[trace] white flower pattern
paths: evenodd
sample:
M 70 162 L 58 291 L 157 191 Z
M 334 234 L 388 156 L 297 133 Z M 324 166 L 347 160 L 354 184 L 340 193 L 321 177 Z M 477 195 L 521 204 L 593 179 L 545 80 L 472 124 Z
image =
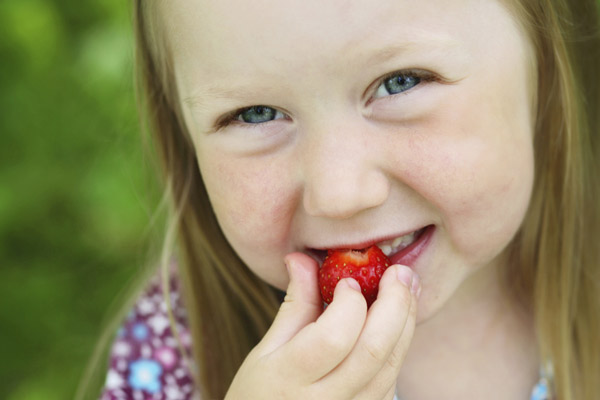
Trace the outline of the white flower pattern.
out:
M 168 318 L 160 280 L 155 276 L 138 300 L 119 330 L 111 350 L 109 368 L 100 400 L 190 400 L 198 398 L 190 371 L 179 351 L 178 342 L 174 335 Z M 180 342 L 187 353 L 187 358 L 191 360 L 191 342 L 184 308 L 181 303 L 177 278 L 173 275 L 170 282 L 172 292 L 171 301 Z

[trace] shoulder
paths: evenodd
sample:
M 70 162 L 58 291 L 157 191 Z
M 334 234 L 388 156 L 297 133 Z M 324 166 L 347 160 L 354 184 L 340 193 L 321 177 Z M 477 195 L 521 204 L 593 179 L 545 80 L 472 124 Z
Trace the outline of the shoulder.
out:
M 169 317 L 167 302 L 159 274 L 153 277 L 139 297 L 120 328 L 110 350 L 109 365 L 101 400 L 134 399 L 159 399 L 186 400 L 196 399 L 190 364 L 191 356 L 191 338 L 187 323 L 186 313 L 181 298 L 178 276 L 173 272 L 169 279 L 169 292 L 173 321 Z

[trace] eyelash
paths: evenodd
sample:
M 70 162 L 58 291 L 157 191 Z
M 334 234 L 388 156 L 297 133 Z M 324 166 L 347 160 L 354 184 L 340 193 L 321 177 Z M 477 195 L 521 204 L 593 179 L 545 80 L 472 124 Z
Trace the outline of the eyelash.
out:
M 416 85 L 404 91 L 379 98 L 380 99 L 392 98 L 410 91 L 416 86 L 423 84 L 421 83 L 440 81 L 439 77 L 435 74 L 429 71 L 413 69 L 395 71 L 385 75 L 376 81 L 375 89 L 368 89 L 371 91 L 377 90 L 385 82 L 390 79 L 397 76 L 405 76 L 417 78 L 419 80 Z M 255 105 L 234 110 L 220 117 L 215 124 L 215 131 L 218 131 L 232 124 L 238 124 L 250 128 L 259 126 L 270 121 L 255 123 L 247 123 L 239 120 L 241 114 L 255 107 L 265 107 L 272 108 L 279 112 L 276 108 L 260 104 L 262 105 Z M 375 98 L 371 97 L 368 102 L 368 103 L 372 102 Z

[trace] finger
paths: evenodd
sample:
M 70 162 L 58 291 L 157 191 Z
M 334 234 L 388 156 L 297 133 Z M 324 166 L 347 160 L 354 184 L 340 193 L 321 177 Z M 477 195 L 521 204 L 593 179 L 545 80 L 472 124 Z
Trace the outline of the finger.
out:
M 386 394 L 383 398 L 383 400 L 394 400 L 396 392 L 396 383 L 395 381 Z
M 268 354 L 286 343 L 308 324 L 315 321 L 322 312 L 323 305 L 318 288 L 318 265 L 315 260 L 302 253 L 292 253 L 287 256 L 285 260 L 290 280 L 284 300 L 270 328 L 261 341 L 260 350 L 262 354 Z
M 375 376 L 368 383 L 357 398 L 373 399 L 371 398 L 380 398 L 381 389 L 389 386 L 393 389 L 391 398 L 388 391 L 388 397 L 383 397 L 386 399 L 392 399 L 395 392 L 396 383 L 403 362 L 408 350 L 411 340 L 405 340 L 413 337 L 416 322 L 416 318 L 418 307 L 419 288 L 420 284 L 418 275 L 414 275 L 413 283 L 415 286 L 416 294 L 413 293 L 413 299 L 410 307 L 408 319 L 401 336 L 387 361 Z
M 343 380 L 347 382 L 345 389 L 349 397 L 370 385 L 370 381 L 377 375 L 384 366 L 389 369 L 388 374 L 399 369 L 412 338 L 416 304 L 415 294 L 416 288 L 411 292 L 414 273 L 409 267 L 396 265 L 387 269 L 382 278 L 377 299 L 370 308 L 364 328 L 353 350 L 339 367 L 321 381 L 324 385 L 339 386 L 338 380 Z M 390 385 L 380 381 L 378 390 L 384 390 L 379 396 L 383 396 Z M 394 380 L 392 375 L 382 375 Z
M 374 399 L 389 400 L 395 400 L 396 390 L 396 382 L 394 382 L 387 386 L 380 386 L 376 388 L 379 389 L 375 392 L 365 390 L 360 393 L 352 398 L 354 400 L 370 400 Z M 381 393 L 386 393 L 383 395 L 379 394 Z
M 296 360 L 296 364 L 290 367 L 290 373 L 302 373 L 310 383 L 317 381 L 339 365 L 347 356 L 353 348 L 363 328 L 367 313 L 366 301 L 361 293 L 359 284 L 353 278 L 347 278 L 340 281 L 335 288 L 334 299 L 315 323 L 309 324 L 304 328 L 288 343 L 278 351 L 279 356 L 287 359 Z

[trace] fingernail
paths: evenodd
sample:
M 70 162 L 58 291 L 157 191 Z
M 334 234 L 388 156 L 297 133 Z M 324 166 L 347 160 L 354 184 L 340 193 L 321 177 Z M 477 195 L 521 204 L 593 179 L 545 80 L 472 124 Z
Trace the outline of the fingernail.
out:
M 414 274 L 413 272 L 409 267 L 401 265 L 398 269 L 397 275 L 397 279 L 403 283 L 406 287 L 411 288 L 413 283 L 413 278 Z
M 348 279 L 345 279 L 347 285 L 351 288 L 359 292 L 361 292 L 361 288 L 359 284 L 355 279 L 351 278 L 346 278 Z
M 417 299 L 420 295 L 421 288 L 419 276 L 415 273 L 413 279 L 411 287 L 411 293 L 417 297 Z

